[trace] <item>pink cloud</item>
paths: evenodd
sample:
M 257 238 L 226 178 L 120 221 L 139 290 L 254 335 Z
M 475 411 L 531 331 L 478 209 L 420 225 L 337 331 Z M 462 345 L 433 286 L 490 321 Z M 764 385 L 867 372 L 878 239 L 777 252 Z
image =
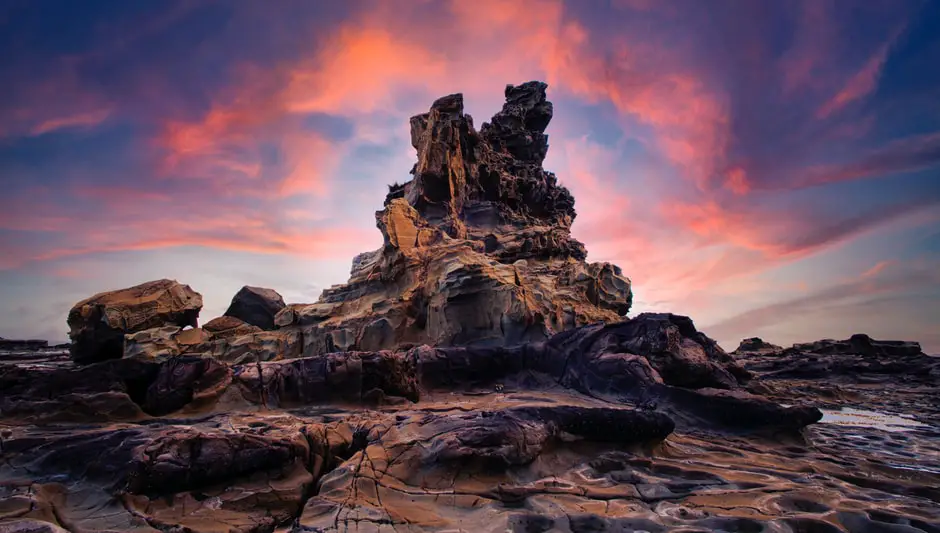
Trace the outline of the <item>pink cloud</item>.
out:
M 801 2 L 794 32 L 794 41 L 783 56 L 779 64 L 783 75 L 783 87 L 785 94 L 792 94 L 796 91 L 807 88 L 817 90 L 825 87 L 828 83 L 828 74 L 832 60 L 832 56 L 838 37 L 838 26 L 833 19 L 831 12 L 832 3 L 827 0 Z
M 817 111 L 817 117 L 824 119 L 852 103 L 868 96 L 875 90 L 892 47 L 902 32 L 896 30 L 893 35 L 870 57 L 863 67 L 850 78 L 840 90 Z
M 342 178 L 336 173 L 349 147 L 377 135 L 384 139 L 407 135 L 406 116 L 425 110 L 430 99 L 459 89 L 496 106 L 502 84 L 540 78 L 549 82 L 552 95 L 612 107 L 624 132 L 654 150 L 697 190 L 645 196 L 618 189 L 617 154 L 561 128 L 557 120 L 552 127 L 553 149 L 565 151 L 567 169 L 558 173 L 576 194 L 579 216 L 574 231 L 586 237 L 592 258 L 613 260 L 658 298 L 682 298 L 720 283 L 736 283 L 737 290 L 745 290 L 748 275 L 817 251 L 854 234 L 852 228 L 827 226 L 814 218 L 801 223 L 788 213 L 741 207 L 760 185 L 745 166 L 732 160 L 730 97 L 721 86 L 681 58 L 682 48 L 668 49 L 623 34 L 615 36 L 592 33 L 556 0 L 450 2 L 440 3 L 374 2 L 336 27 L 311 29 L 310 47 L 289 60 L 239 67 L 236 83 L 211 95 L 209 110 L 198 116 L 172 114 L 164 122 L 156 145 L 166 152 L 162 177 L 184 176 L 184 190 L 167 197 L 165 190 L 82 191 L 84 195 L 107 205 L 115 230 L 91 222 L 68 229 L 52 210 L 32 218 L 36 226 L 69 233 L 82 242 L 26 255 L 27 259 L 40 260 L 84 253 L 193 245 L 258 253 L 309 254 L 313 256 L 349 257 L 367 248 L 378 232 L 304 229 L 314 216 L 282 202 L 300 196 L 327 202 Z M 823 61 L 814 44 L 828 39 L 812 33 L 786 64 L 788 84 L 796 88 L 813 82 Z M 310 112 L 343 116 L 352 122 L 353 139 L 339 143 L 300 126 Z M 870 60 L 871 72 L 848 84 L 844 105 L 865 95 L 883 65 L 877 55 Z M 276 144 L 284 162 L 275 169 L 264 164 L 260 144 Z M 163 213 L 138 219 L 141 203 L 158 203 Z M 817 24 L 827 19 L 825 8 L 809 8 L 803 16 Z M 645 10 L 650 3 L 633 1 L 629 7 Z M 389 183 L 408 169 L 390 170 Z M 391 132 L 384 126 L 394 120 L 402 127 Z M 867 169 L 841 169 L 846 177 Z M 824 169 L 827 176 L 839 175 L 839 169 Z
M 866 279 L 875 277 L 882 273 L 885 269 L 894 264 L 898 262 L 894 260 L 885 260 L 877 263 L 870 268 L 863 272 L 859 277 L 861 279 Z
M 831 183 L 850 181 L 865 178 L 922 170 L 940 165 L 940 131 L 926 134 L 909 136 L 895 140 L 885 145 L 858 155 L 852 160 L 847 162 L 809 167 L 802 169 L 799 175 L 782 184 L 784 188 L 793 189 Z
M 40 135 L 64 128 L 86 128 L 96 126 L 102 123 L 111 115 L 112 111 L 109 107 L 97 110 L 86 112 L 55 118 L 46 119 L 34 127 L 31 132 L 34 135 Z

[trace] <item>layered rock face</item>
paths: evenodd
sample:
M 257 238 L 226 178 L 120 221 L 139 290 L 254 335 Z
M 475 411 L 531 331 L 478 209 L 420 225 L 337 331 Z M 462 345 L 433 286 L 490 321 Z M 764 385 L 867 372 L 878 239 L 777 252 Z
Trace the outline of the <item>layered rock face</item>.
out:
M 349 283 L 325 290 L 317 304 L 289 306 L 277 315 L 277 326 L 304 332 L 304 355 L 344 350 L 381 350 L 416 344 L 451 345 L 507 345 L 544 339 L 551 334 L 594 322 L 620 320 L 632 306 L 631 283 L 616 266 L 606 263 L 585 263 L 586 247 L 569 234 L 575 215 L 573 196 L 542 165 L 548 146 L 545 131 L 552 117 L 552 104 L 546 98 L 546 83 L 532 82 L 506 88 L 506 104 L 478 133 L 470 116 L 463 113 L 463 96 L 457 93 L 436 100 L 428 113 L 411 118 L 411 138 L 418 157 L 411 182 L 391 186 L 383 210 L 376 213 L 377 224 L 384 237 L 384 247 L 355 257 Z
M 134 333 L 153 328 L 168 326 L 185 327 L 198 325 L 198 316 L 203 304 L 201 296 L 189 287 L 172 280 L 163 279 L 149 282 L 125 289 L 97 294 L 74 305 L 68 314 L 69 336 L 72 342 L 70 350 L 72 358 L 76 363 L 87 363 L 123 357 L 125 334 Z

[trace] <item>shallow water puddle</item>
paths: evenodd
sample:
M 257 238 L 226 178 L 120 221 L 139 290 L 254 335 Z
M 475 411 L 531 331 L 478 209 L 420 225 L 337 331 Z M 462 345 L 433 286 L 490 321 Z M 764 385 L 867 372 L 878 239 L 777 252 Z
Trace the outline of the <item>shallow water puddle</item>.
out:
M 866 427 L 880 429 L 886 431 L 903 431 L 921 427 L 928 427 L 928 425 L 920 422 L 907 415 L 899 415 L 849 408 L 844 408 L 837 410 L 821 409 L 823 416 L 819 423 L 858 427 Z

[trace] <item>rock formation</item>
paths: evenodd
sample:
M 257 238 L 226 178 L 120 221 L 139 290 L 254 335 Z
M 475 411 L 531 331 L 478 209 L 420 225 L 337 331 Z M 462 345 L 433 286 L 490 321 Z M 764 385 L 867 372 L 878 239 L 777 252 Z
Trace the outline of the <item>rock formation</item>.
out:
M 753 337 L 751 338 L 743 339 L 740 343 L 738 347 L 733 353 L 757 353 L 770 352 L 782 350 L 782 347 L 764 341 L 758 337 Z
M 74 305 L 68 314 L 69 336 L 71 340 L 71 356 L 76 363 L 87 363 L 123 357 L 124 335 L 154 328 L 168 326 L 185 327 L 198 325 L 198 316 L 202 306 L 202 297 L 189 287 L 172 280 L 163 279 L 149 282 L 125 289 L 97 294 Z
M 779 349 L 754 337 L 729 356 L 685 316 L 648 312 L 628 319 L 631 285 L 612 264 L 585 264 L 586 251 L 570 234 L 574 200 L 541 165 L 547 150 L 546 127 L 553 113 L 542 83 L 533 82 L 506 89 L 506 105 L 477 133 L 457 94 L 442 98 L 410 123 L 418 160 L 409 183 L 393 186 L 376 220 L 385 240 L 383 248 L 354 258 L 351 282 L 325 290 L 318 304 L 284 306 L 275 292 L 245 287 L 226 314 L 197 327 L 201 298 L 188 287 L 166 279 L 95 296 L 76 305 L 69 316 L 75 362 L 29 359 L 0 367 L 0 532 L 236 532 L 623 531 L 940 531 L 939 431 L 932 427 L 892 439 L 863 429 L 848 437 L 822 426 L 818 402 L 903 402 L 935 417 L 940 359 L 923 355 L 915 343 L 876 341 L 864 336 Z
M 263 331 L 260 327 L 246 323 L 238 318 L 227 316 L 222 316 L 211 320 L 203 325 L 202 329 L 209 333 L 214 339 L 224 338 L 228 338 L 257 333 Z
M 411 182 L 391 186 L 383 210 L 376 213 L 377 224 L 385 240 L 382 248 L 355 257 L 349 283 L 324 290 L 317 304 L 288 306 L 275 317 L 279 328 L 302 331 L 304 355 L 350 350 L 381 350 L 418 344 L 499 346 L 546 339 L 551 334 L 594 322 L 620 320 L 630 308 L 632 298 L 630 282 L 616 266 L 606 263 L 585 263 L 586 249 L 569 234 L 575 215 L 574 200 L 553 174 L 541 168 L 548 146 L 545 131 L 552 117 L 552 104 L 546 98 L 546 83 L 531 82 L 506 88 L 506 104 L 478 133 L 470 116 L 463 113 L 463 95 L 453 94 L 434 101 L 429 112 L 411 118 L 411 138 L 418 157 Z
M 272 289 L 244 286 L 234 296 L 224 316 L 237 318 L 248 324 L 256 326 L 264 330 L 273 330 L 275 326 L 274 319 L 277 313 L 286 306 L 281 295 Z
M 806 343 L 798 343 L 789 348 L 753 350 L 740 350 L 734 354 L 735 360 L 760 378 L 750 389 L 780 401 L 804 400 L 835 408 L 864 406 L 889 412 L 917 412 L 923 419 L 934 420 L 940 425 L 940 397 L 934 392 L 940 383 L 940 357 L 926 356 L 917 342 L 876 340 L 864 334 L 857 334 L 846 340 L 827 339 Z
M 44 340 L 29 339 L 25 340 L 11 339 L 5 339 L 0 336 L 0 350 L 7 351 L 36 351 L 48 349 L 48 341 Z
M 864 334 L 855 334 L 848 339 L 839 341 L 828 339 L 807 343 L 794 345 L 793 349 L 798 351 L 819 354 L 831 354 L 836 355 L 855 354 L 876 357 L 899 357 L 915 355 L 922 355 L 922 351 L 919 343 L 907 341 L 875 340 Z

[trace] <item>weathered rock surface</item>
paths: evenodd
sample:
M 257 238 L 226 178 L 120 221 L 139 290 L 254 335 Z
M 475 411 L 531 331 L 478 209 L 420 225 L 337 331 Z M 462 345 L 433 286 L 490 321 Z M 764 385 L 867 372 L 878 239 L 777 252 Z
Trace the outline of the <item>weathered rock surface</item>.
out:
M 275 328 L 274 319 L 275 315 L 286 306 L 281 295 L 272 289 L 248 286 L 244 286 L 237 292 L 224 316 L 237 318 L 248 324 L 256 326 L 264 330 L 271 330 Z
M 856 407 L 862 404 L 874 409 L 898 413 L 916 413 L 923 418 L 940 422 L 940 358 L 923 354 L 918 343 L 906 341 L 881 341 L 859 334 L 845 340 L 827 339 L 774 350 L 739 351 L 734 354 L 736 361 L 761 378 L 753 384 L 762 393 L 780 401 L 796 399 L 807 400 L 831 407 Z
M 802 407 L 782 407 L 743 389 L 751 376 L 713 341 L 697 330 L 689 318 L 670 314 L 642 314 L 632 320 L 583 327 L 556 335 L 544 342 L 505 347 L 416 347 L 404 352 L 339 352 L 317 356 L 265 361 L 265 347 L 248 343 L 240 347 L 233 345 L 243 339 L 271 337 L 273 343 L 285 338 L 272 331 L 210 342 L 212 352 L 195 355 L 180 351 L 179 333 L 169 328 L 140 332 L 127 338 L 147 340 L 127 349 L 135 356 L 77 368 L 0 366 L 0 405 L 6 417 L 41 417 L 62 408 L 62 403 L 73 402 L 68 416 L 99 416 L 99 399 L 106 398 L 109 406 L 124 405 L 129 416 L 173 412 L 196 400 L 212 400 L 227 391 L 227 398 L 267 407 L 288 408 L 327 403 L 379 405 L 415 402 L 432 391 L 468 390 L 510 382 L 529 383 L 525 388 L 539 388 L 536 383 L 549 383 L 609 402 L 662 410 L 686 425 L 798 428 L 819 420 L 818 410 Z M 230 369 L 216 357 L 223 354 L 236 364 Z M 294 348 L 267 349 L 268 353 L 300 349 L 296 340 Z
M 164 279 L 145 283 L 125 289 L 97 294 L 74 305 L 68 315 L 69 335 L 72 342 L 71 354 L 74 361 L 81 364 L 123 357 L 124 335 L 166 326 L 184 327 L 189 326 L 198 327 L 198 315 L 202 307 L 202 297 L 188 286 L 172 280 Z
M 630 282 L 614 264 L 585 262 L 586 248 L 569 234 L 575 214 L 573 197 L 542 164 L 548 145 L 544 131 L 552 116 L 552 105 L 546 98 L 546 85 L 538 81 L 507 87 L 504 108 L 477 132 L 470 116 L 463 113 L 463 95 L 455 94 L 435 100 L 429 112 L 411 118 L 412 143 L 418 155 L 411 182 L 390 187 L 384 210 L 376 213 L 377 224 L 384 237 L 384 247 L 355 257 L 349 283 L 325 290 L 316 304 L 287 306 L 274 321 L 282 329 L 303 331 L 305 355 L 354 350 L 373 351 L 419 344 L 501 346 L 543 340 L 558 332 L 595 322 L 620 320 L 629 310 L 632 299 Z
M 915 356 L 923 354 L 919 343 L 908 341 L 875 340 L 864 334 L 856 334 L 846 340 L 839 341 L 827 339 L 805 344 L 794 344 L 793 349 L 798 351 L 819 354 L 830 354 L 835 355 L 854 354 L 877 357 Z
M 371 530 L 590 531 L 874 531 L 904 524 L 906 531 L 931 533 L 940 525 L 939 432 L 930 427 L 898 436 L 860 428 L 851 436 L 817 422 L 821 412 L 809 406 L 786 407 L 750 390 L 776 386 L 759 367 L 749 372 L 719 347 L 683 316 L 643 313 L 634 319 L 575 328 L 539 342 L 513 346 L 415 347 L 406 351 L 347 352 L 264 361 L 256 348 L 245 349 L 246 363 L 230 366 L 210 356 L 127 357 L 84 366 L 0 365 L 0 451 L 0 531 L 94 531 L 291 532 Z M 256 332 L 210 341 L 223 342 L 284 332 Z M 771 362 L 787 355 L 754 355 Z
M 139 357 L 160 358 L 173 357 L 183 354 L 197 354 L 202 353 L 209 349 L 210 333 L 201 328 L 182 329 L 175 326 L 167 326 L 145 330 L 125 336 L 124 357 Z
M 227 316 L 222 316 L 211 320 L 203 325 L 202 329 L 210 334 L 213 339 L 227 338 L 257 333 L 263 331 L 260 327 L 248 324 L 238 318 Z
M 0 479 L 0 527 L 38 526 L 76 531 L 310 532 L 325 531 L 578 531 L 875 531 L 898 525 L 928 533 L 940 525 L 940 473 L 931 473 L 931 458 L 940 453 L 938 433 L 883 439 L 867 432 L 861 441 L 815 425 L 800 434 L 761 436 L 722 431 L 720 424 L 701 429 L 673 418 L 670 409 L 640 409 L 562 387 L 558 379 L 524 367 L 566 346 L 623 345 L 623 335 L 601 329 L 575 331 L 522 357 L 507 348 L 416 348 L 407 356 L 390 352 L 345 354 L 236 366 L 214 406 L 134 423 L 29 426 L 6 417 Z M 154 362 L 123 359 L 57 372 L 85 374 L 99 366 L 112 376 L 154 367 L 171 381 L 199 367 L 191 357 L 184 373 Z M 686 389 L 657 382 L 647 364 L 636 375 L 661 388 L 653 393 L 662 406 L 678 406 L 667 390 L 693 394 L 692 406 L 717 395 L 737 396 L 741 390 Z M 365 389 L 403 395 L 417 389 L 420 401 L 361 405 L 381 395 L 355 393 Z M 892 467 L 884 462 L 900 446 L 916 446 L 906 467 Z M 611 383 L 585 380 L 588 389 L 631 392 L 625 376 Z M 712 406 L 713 416 L 740 417 L 746 403 Z M 237 402 L 260 401 L 264 389 L 268 408 L 251 412 Z M 763 400 L 779 411 L 766 411 L 763 426 L 777 419 L 784 408 Z M 31 388 L 54 374 L 33 374 Z

